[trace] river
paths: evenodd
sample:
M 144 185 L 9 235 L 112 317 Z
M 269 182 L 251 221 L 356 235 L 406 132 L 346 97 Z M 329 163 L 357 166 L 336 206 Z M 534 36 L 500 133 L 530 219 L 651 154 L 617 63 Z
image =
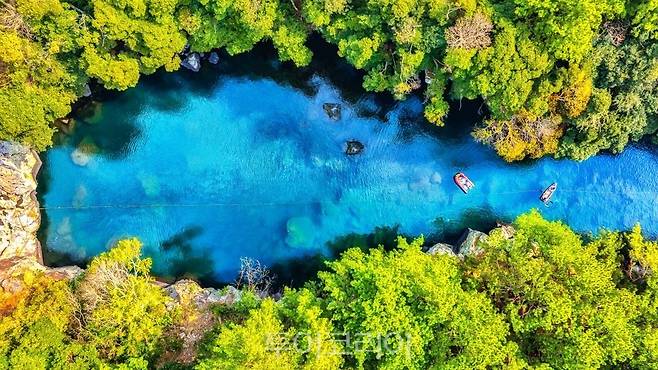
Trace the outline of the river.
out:
M 578 231 L 597 233 L 603 228 L 626 229 L 640 221 L 648 234 L 657 234 L 658 155 L 649 149 L 630 147 L 621 155 L 600 155 L 583 162 L 547 159 L 507 165 L 490 149 L 474 142 L 468 133 L 479 117 L 475 103 L 456 106 L 443 129 L 430 127 L 422 118 L 422 101 L 418 96 L 397 103 L 384 96 L 365 93 L 358 87 L 361 75 L 345 66 L 330 67 L 331 73 L 322 73 L 322 68 L 298 70 L 277 64 L 264 51 L 236 58 L 224 58 L 217 66 L 206 64 L 201 72 L 159 73 L 142 80 L 137 87 L 109 97 L 76 113 L 76 130 L 59 138 L 59 144 L 42 155 L 45 165 L 40 177 L 40 199 L 45 210 L 41 237 L 49 263 L 82 262 L 106 249 L 119 238 L 134 236 L 144 241 L 146 254 L 153 257 L 158 275 L 173 277 L 189 275 L 217 281 L 231 281 L 238 269 L 241 257 L 252 257 L 269 266 L 284 266 L 289 261 L 302 262 L 340 244 L 364 239 L 356 234 L 393 234 L 423 235 L 435 240 L 450 238 L 464 227 L 485 227 L 497 220 L 507 221 L 535 207 L 549 219 L 562 220 Z M 451 181 L 455 171 L 464 171 L 477 186 L 466 196 Z M 560 188 L 548 208 L 537 200 L 541 190 L 556 180 Z M 340 103 L 343 117 L 337 121 L 330 119 L 323 109 L 323 103 Z M 358 140 L 366 147 L 360 155 L 349 156 L 344 153 L 347 140 Z M 90 154 L 71 158 L 80 143 Z

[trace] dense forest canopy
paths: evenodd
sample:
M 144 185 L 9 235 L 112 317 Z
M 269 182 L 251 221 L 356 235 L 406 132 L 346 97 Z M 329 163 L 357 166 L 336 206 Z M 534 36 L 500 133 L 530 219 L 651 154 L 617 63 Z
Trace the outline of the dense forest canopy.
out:
M 657 133 L 658 121 L 658 3 L 654 0 L 545 0 L 539 1 L 517 0 L 233 0 L 1 0 L 0 11 L 0 139 L 17 140 L 42 150 L 50 146 L 54 120 L 67 114 L 73 101 L 84 93 L 90 79 L 109 89 L 123 90 L 136 84 L 141 74 L 149 74 L 159 69 L 178 70 L 183 50 L 206 52 L 220 47 L 231 55 L 247 51 L 263 40 L 271 40 L 281 60 L 303 66 L 309 63 L 313 55 L 304 42 L 313 31 L 337 46 L 339 55 L 366 73 L 362 86 L 371 91 L 388 91 L 400 100 L 417 91 L 425 96 L 425 118 L 441 126 L 449 108 L 446 99 L 484 99 L 489 113 L 473 133 L 475 138 L 494 147 L 502 157 L 509 161 L 549 154 L 584 159 L 602 150 L 621 152 L 627 143 Z
M 639 226 L 628 232 L 605 232 L 595 238 L 583 238 L 559 222 L 545 221 L 536 211 L 519 217 L 511 229 L 496 229 L 478 245 L 479 253 L 460 258 L 449 253 L 422 253 L 423 238 L 409 241 L 400 237 L 396 248 L 349 249 L 304 287 L 267 296 L 265 280 L 253 278 L 263 269 L 245 279 L 239 299 L 232 304 L 218 303 L 205 312 L 195 305 L 194 291 L 178 290 L 175 295 L 155 284 L 150 274 L 151 261 L 140 256 L 140 244 L 136 239 L 120 241 L 113 249 L 95 258 L 82 275 L 69 283 L 29 272 L 23 276 L 24 289 L 16 294 L 0 294 L 0 368 L 25 369 L 151 368 L 244 369 L 473 369 L 496 368 L 525 369 L 658 369 L 658 243 L 644 240 Z M 186 345 L 190 338 L 199 338 L 192 349 Z

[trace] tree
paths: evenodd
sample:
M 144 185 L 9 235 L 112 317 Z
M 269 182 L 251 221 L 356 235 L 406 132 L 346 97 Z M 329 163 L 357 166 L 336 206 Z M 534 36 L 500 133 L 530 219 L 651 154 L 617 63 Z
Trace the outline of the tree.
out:
M 620 47 L 616 47 L 607 40 L 600 40 L 596 45 L 591 57 L 594 68 L 592 97 L 583 114 L 573 119 L 569 120 L 564 140 L 558 153 L 581 160 L 604 150 L 608 150 L 617 153 L 621 152 L 630 141 L 636 141 L 649 134 L 655 134 L 658 128 L 658 43 L 642 43 L 636 39 L 628 39 Z
M 418 239 L 409 244 L 401 237 L 398 242 L 399 249 L 388 253 L 380 249 L 372 249 L 367 254 L 359 249 L 351 249 L 345 252 L 339 260 L 328 263 L 330 271 L 319 273 L 320 283 L 318 292 L 337 331 L 352 336 L 346 347 L 348 367 L 396 369 L 402 368 L 423 369 L 436 365 L 451 368 L 481 368 L 500 365 L 514 360 L 513 347 L 506 342 L 508 328 L 486 298 L 478 293 L 463 291 L 460 286 L 461 280 L 456 258 L 443 255 L 431 256 L 419 251 L 424 240 Z
M 183 50 L 186 40 L 174 18 L 174 11 L 178 4 L 178 0 L 91 0 L 90 7 L 93 12 L 92 29 L 87 38 L 88 45 L 82 57 L 82 62 L 88 75 L 98 79 L 108 88 L 123 90 L 136 84 L 140 73 L 149 75 L 164 66 L 167 71 L 178 70 L 180 63 L 178 53 Z
M 154 355 L 158 344 L 167 326 L 171 324 L 173 313 L 166 309 L 169 299 L 161 288 L 154 284 L 153 278 L 149 274 L 152 260 L 140 258 L 141 243 L 135 239 L 120 240 L 111 250 L 93 259 L 80 281 L 75 288 L 75 293 L 81 302 L 80 325 L 76 329 L 78 336 L 98 349 L 101 356 L 111 362 L 137 361 L 144 362 Z
M 486 251 L 480 258 L 467 261 L 466 273 L 468 281 L 491 298 L 498 310 L 506 316 L 506 321 L 510 323 L 511 337 L 519 346 L 531 365 L 546 364 L 555 368 L 598 368 L 604 366 L 619 366 L 633 358 L 635 349 L 633 338 L 635 330 L 633 323 L 637 315 L 638 301 L 631 290 L 616 287 L 616 270 L 620 267 L 611 262 L 621 248 L 615 235 L 607 235 L 608 242 L 583 243 L 579 236 L 561 223 L 545 221 L 537 212 L 533 211 L 518 218 L 515 222 L 516 233 L 512 239 L 508 239 L 500 232 L 493 233 L 481 247 Z
M 65 5 L 56 0 L 41 2 L 33 0 L 22 0 L 15 4 L 11 2 L 3 2 L 0 6 L 0 47 L 3 51 L 0 55 L 0 139 L 20 142 L 41 151 L 51 145 L 51 138 L 54 131 L 51 124 L 55 119 L 66 115 L 85 81 L 84 77 L 77 66 L 75 59 L 71 60 L 68 56 L 78 48 L 76 40 L 82 31 L 78 24 L 75 12 L 67 9 Z
M 68 326 L 76 306 L 72 292 L 66 282 L 53 280 L 43 276 L 34 276 L 28 273 L 25 286 L 19 296 L 6 302 L 16 302 L 16 306 L 3 308 L 10 311 L 5 315 L 0 315 L 0 368 L 25 369 L 86 369 L 99 366 L 103 363 L 98 358 L 95 349 L 87 344 L 74 341 L 67 333 Z

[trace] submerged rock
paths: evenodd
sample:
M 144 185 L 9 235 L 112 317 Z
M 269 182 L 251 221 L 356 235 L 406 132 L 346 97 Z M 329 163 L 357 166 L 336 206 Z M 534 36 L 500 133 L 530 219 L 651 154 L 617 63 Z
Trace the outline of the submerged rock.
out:
M 98 147 L 90 137 L 85 137 L 78 145 L 75 150 L 70 154 L 71 158 L 74 163 L 79 166 L 86 166 L 94 155 L 100 152 Z
M 340 104 L 334 103 L 323 103 L 323 108 L 328 117 L 332 119 L 333 120 L 337 121 L 341 119 L 341 108 Z
M 88 196 L 88 192 L 85 186 L 80 184 L 77 188 L 73 198 L 72 205 L 73 207 L 77 208 L 81 208 L 85 206 L 87 197 Z
M 219 56 L 217 52 L 211 52 L 208 61 L 212 64 L 218 64 L 219 60 Z
M 181 65 L 182 66 L 186 68 L 195 72 L 199 71 L 201 67 L 201 58 L 199 54 L 197 53 L 190 53 L 182 60 Z
M 354 140 L 350 140 L 346 142 L 346 146 L 345 153 L 348 155 L 355 155 L 359 154 L 363 151 L 365 147 L 364 146 L 361 142 Z
M 286 243 L 293 248 L 304 248 L 311 247 L 315 232 L 315 228 L 311 219 L 307 217 L 293 217 L 288 220 L 286 226 L 287 232 Z
M 138 174 L 138 178 L 140 182 L 144 192 L 148 197 L 155 197 L 159 195 L 161 190 L 160 182 L 156 175 L 146 173 Z
M 469 256 L 476 256 L 482 253 L 483 251 L 479 244 L 481 241 L 485 241 L 488 237 L 485 233 L 475 230 L 468 228 L 464 233 L 460 239 L 460 241 L 458 244 L 458 256 L 462 257 Z

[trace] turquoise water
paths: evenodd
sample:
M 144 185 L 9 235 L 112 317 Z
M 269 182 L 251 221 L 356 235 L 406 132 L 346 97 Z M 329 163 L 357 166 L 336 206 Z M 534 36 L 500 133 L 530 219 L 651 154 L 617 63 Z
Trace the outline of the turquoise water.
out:
M 145 80 L 136 88 L 110 98 L 91 113 L 80 113 L 74 133 L 44 155 L 41 196 L 45 210 L 42 237 L 48 255 L 81 261 L 98 254 L 120 237 L 135 236 L 142 240 L 161 274 L 175 276 L 188 272 L 220 280 L 233 279 L 243 255 L 270 265 L 327 250 L 327 244 L 349 233 L 369 233 L 379 226 L 399 226 L 399 233 L 439 235 L 446 228 L 458 229 L 469 225 L 469 219 L 510 220 L 536 206 L 547 218 L 564 220 L 580 232 L 596 232 L 602 228 L 628 228 L 639 221 L 650 234 L 658 233 L 658 209 L 655 205 L 658 188 L 658 154 L 645 149 L 629 148 L 620 156 L 601 155 L 583 162 L 547 159 L 512 166 L 498 159 L 491 150 L 473 142 L 468 133 L 477 105 L 449 118 L 449 129 L 433 130 L 422 121 L 422 103 L 417 97 L 394 105 L 380 103 L 380 97 L 363 93 L 344 93 L 323 77 L 307 72 L 299 82 L 275 81 L 267 77 L 231 73 L 220 66 L 195 76 L 187 72 L 159 75 Z M 70 157 L 80 141 L 99 147 L 84 166 L 76 165 Z M 464 171 L 477 186 L 466 196 L 451 182 L 455 171 Z M 537 201 L 541 190 L 555 180 L 560 185 L 552 204 L 547 208 Z M 332 122 L 321 109 L 324 102 L 341 103 L 342 120 Z M 344 143 L 353 138 L 366 145 L 363 153 L 354 157 L 344 155 Z

